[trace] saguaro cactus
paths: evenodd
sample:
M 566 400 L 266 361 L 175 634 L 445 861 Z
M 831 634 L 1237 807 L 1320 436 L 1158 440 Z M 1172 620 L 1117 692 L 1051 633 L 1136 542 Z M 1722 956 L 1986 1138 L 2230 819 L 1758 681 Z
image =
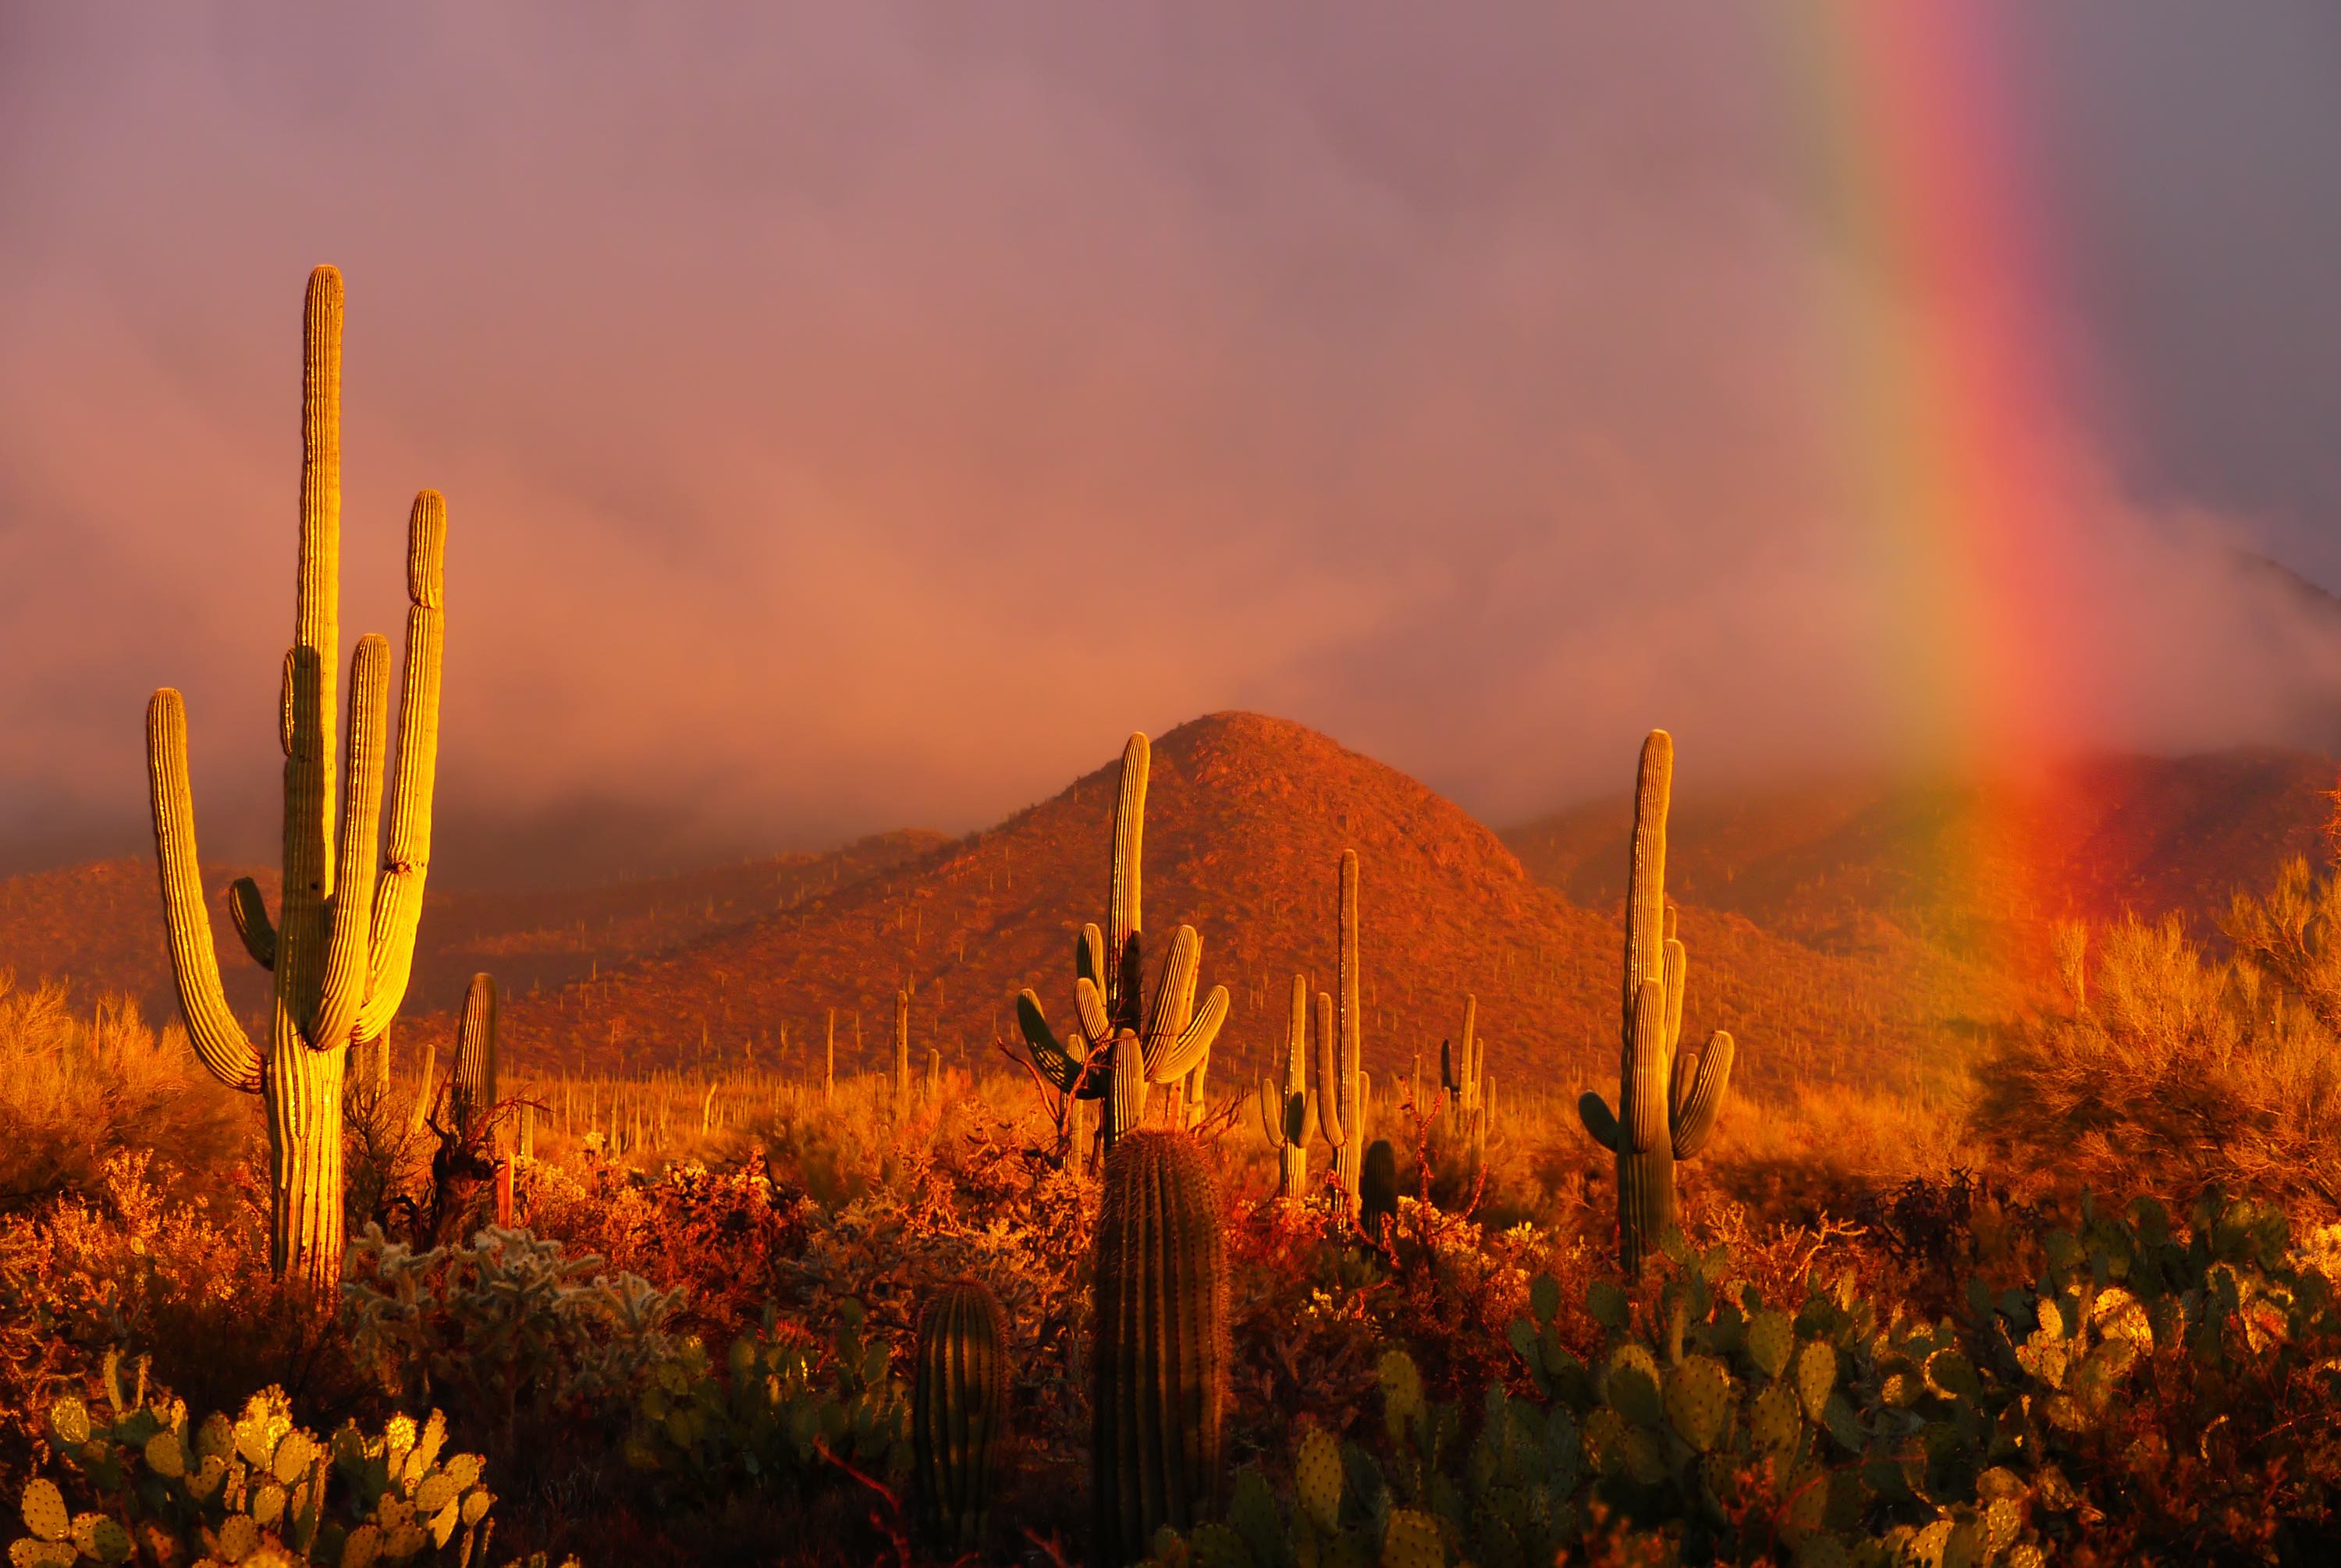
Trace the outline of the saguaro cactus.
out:
M 1674 749 L 1667 731 L 1653 730 L 1641 751 L 1631 847 L 1626 933 L 1619 1108 L 1615 1116 L 1598 1092 L 1580 1097 L 1579 1114 L 1589 1135 L 1616 1155 L 1620 1265 L 1634 1275 L 1677 1217 L 1674 1163 L 1695 1156 L 1711 1135 L 1728 1087 L 1735 1047 L 1730 1034 L 1715 1030 L 1689 1076 L 1678 1048 L 1687 969 L 1687 950 L 1675 935 L 1675 917 L 1663 894 L 1668 817 Z
M 1334 1174 L 1350 1216 L 1357 1213 L 1370 1081 L 1361 1066 L 1361 1014 L 1359 993 L 1360 969 L 1357 903 L 1359 864 L 1355 851 L 1344 849 L 1340 864 L 1337 980 L 1340 1001 L 1322 993 L 1319 996 L 1317 1041 L 1317 1111 L 1320 1127 L 1334 1152 Z
M 898 989 L 895 1004 L 893 1087 L 892 1110 L 894 1120 L 899 1124 L 907 1120 L 911 1111 L 911 1075 L 909 1041 L 909 995 L 907 989 Z
M 277 1275 L 328 1289 L 339 1282 L 344 1251 L 341 1103 L 348 1047 L 381 1037 L 404 997 L 428 866 L 443 629 L 444 502 L 435 491 L 421 491 L 410 511 L 407 573 L 409 610 L 386 857 L 380 842 L 389 651 L 380 636 L 363 637 L 352 659 L 345 773 L 336 834 L 335 670 L 338 661 L 339 422 L 343 285 L 331 266 L 312 273 L 305 300 L 301 514 L 294 640 L 283 665 L 280 739 L 284 752 L 282 904 L 274 924 L 249 878 L 231 889 L 230 915 L 252 958 L 274 973 L 270 1037 L 264 1053 L 245 1035 L 223 994 L 194 837 L 183 700 L 175 689 L 158 690 L 147 709 L 148 764 L 161 887 L 175 983 L 191 1040 L 207 1069 L 230 1087 L 262 1096 L 272 1154 L 271 1260 Z
M 1307 1043 L 1309 997 L 1306 977 L 1294 975 L 1283 1070 L 1280 1081 L 1273 1075 L 1262 1077 L 1259 1092 L 1260 1115 L 1267 1143 L 1279 1156 L 1279 1197 L 1296 1201 L 1307 1196 L 1308 1132 L 1313 1112 L 1307 1092 Z
M 1124 749 L 1113 816 L 1108 933 L 1086 924 L 1076 942 L 1076 1024 L 1061 1041 L 1049 1023 L 1037 994 L 1028 987 L 1018 995 L 1018 1019 L 1036 1067 L 1061 1092 L 1103 1102 L 1102 1131 L 1106 1146 L 1141 1124 L 1151 1087 L 1176 1083 L 1193 1075 L 1191 1092 L 1200 1100 L 1202 1083 L 1200 1072 L 1229 1009 L 1225 986 L 1214 986 L 1199 1010 L 1193 1002 L 1201 942 L 1191 927 L 1180 926 L 1159 976 L 1151 1006 L 1143 1002 L 1141 882 L 1144 809 L 1151 753 L 1146 735 L 1133 732 Z
M 1484 1044 L 1476 1036 L 1476 997 L 1468 994 L 1459 1043 L 1442 1040 L 1440 1057 L 1442 1106 L 1451 1134 L 1461 1140 L 1475 1161 L 1483 1157 L 1493 1108 L 1493 1080 L 1484 1073 Z
M 1166 1524 L 1186 1530 L 1213 1504 L 1219 1489 L 1227 1356 L 1227 1283 L 1217 1194 L 1209 1162 L 1197 1141 L 1180 1130 L 1146 1129 L 1126 1133 L 1108 1156 L 1095 1242 L 1095 1330 L 1092 1358 L 1092 1484 L 1096 1563 L 1121 1565 L 1145 1557 L 1157 1530 Z
M 459 1035 L 456 1066 L 451 1089 L 451 1110 L 456 1128 L 467 1142 L 497 1102 L 497 990 L 491 975 L 476 973 L 468 987 Z
M 947 1552 L 972 1552 L 981 1544 L 991 1505 L 1008 1415 L 1004 1313 L 994 1295 L 978 1281 L 964 1279 L 945 1287 L 926 1305 L 918 1325 L 912 1394 L 913 1488 L 922 1525 L 934 1543 Z
M 1388 1139 L 1377 1139 L 1368 1148 L 1361 1166 L 1359 1224 L 1367 1236 L 1380 1244 L 1394 1226 L 1398 1216 L 1399 1181 L 1395 1151 Z

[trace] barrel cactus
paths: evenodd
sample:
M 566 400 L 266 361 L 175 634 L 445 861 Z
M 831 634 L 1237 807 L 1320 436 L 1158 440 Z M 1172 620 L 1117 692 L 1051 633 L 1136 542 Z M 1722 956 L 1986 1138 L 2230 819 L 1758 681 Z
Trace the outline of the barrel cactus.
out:
M 1094 1252 L 1095 1329 L 1092 1349 L 1092 1491 L 1096 1563 L 1119 1565 L 1142 1559 L 1160 1527 L 1189 1528 L 1216 1503 L 1220 1475 L 1227 1358 L 1227 1279 L 1216 1183 L 1201 1145 L 1181 1130 L 1150 1128 L 1125 1133 L 1107 1156 Z
M 417 494 L 408 520 L 406 637 L 386 853 L 381 841 L 389 687 L 389 648 L 379 635 L 361 638 L 351 661 L 345 759 L 336 780 L 335 668 L 339 658 L 340 392 L 344 288 L 338 272 L 325 265 L 312 272 L 304 298 L 303 445 L 294 631 L 282 669 L 280 738 L 284 764 L 282 905 L 273 924 L 257 887 L 246 878 L 231 889 L 229 914 L 251 958 L 274 976 L 266 1045 L 251 1040 L 224 997 L 196 847 L 183 697 L 174 689 L 156 690 L 147 709 L 147 749 L 153 820 L 174 979 L 191 1042 L 206 1069 L 226 1086 L 263 1098 L 272 1157 L 271 1260 L 275 1274 L 331 1295 L 344 1264 L 343 1084 L 349 1047 L 380 1038 L 404 998 L 429 861 L 443 630 L 444 501 L 435 491 Z
M 937 1547 L 956 1553 L 980 1547 L 998 1473 L 1007 1418 L 1005 1317 L 996 1296 L 981 1283 L 968 1278 L 946 1286 L 927 1303 L 918 1325 L 912 1395 L 913 1480 L 921 1523 Z
M 1625 956 L 1620 1096 L 1616 1116 L 1599 1094 L 1588 1091 L 1579 1100 L 1580 1117 L 1591 1137 L 1616 1155 L 1620 1265 L 1635 1275 L 1677 1219 L 1674 1163 L 1695 1156 L 1712 1134 L 1725 1097 L 1735 1053 L 1732 1037 L 1718 1029 L 1689 1073 L 1678 1049 L 1687 966 L 1687 951 L 1675 934 L 1675 915 L 1664 898 L 1667 819 L 1670 799 L 1674 745 L 1666 730 L 1654 730 L 1642 748 L 1631 845 Z
M 1361 1038 L 1358 909 L 1359 861 L 1355 851 L 1344 849 L 1339 867 L 1338 1001 L 1320 992 L 1319 999 L 1317 1113 L 1320 1129 L 1334 1152 L 1334 1175 L 1349 1216 L 1359 1210 L 1361 1164 L 1366 1144 L 1365 1130 L 1371 1093 L 1370 1081 L 1360 1064 Z
M 1076 1025 L 1061 1039 L 1048 1021 L 1037 994 L 1028 987 L 1018 995 L 1018 1019 L 1034 1065 L 1060 1093 L 1102 1102 L 1102 1134 L 1107 1147 L 1142 1122 L 1151 1087 L 1189 1082 L 1180 1104 L 1200 1103 L 1202 1083 L 1200 1071 L 1229 1009 L 1226 987 L 1216 985 L 1198 1009 L 1194 997 L 1201 943 L 1191 927 L 1178 928 L 1150 1003 L 1143 997 L 1141 878 L 1144 807 L 1151 761 L 1150 743 L 1142 733 L 1133 733 L 1124 749 L 1113 816 L 1108 932 L 1086 924 L 1076 941 Z
M 1259 1089 L 1259 1107 L 1262 1128 L 1270 1147 L 1279 1155 L 1279 1198 L 1299 1200 L 1306 1196 L 1308 1165 L 1307 1136 L 1312 1116 L 1306 1076 L 1309 996 L 1306 977 L 1294 975 L 1282 1077 L 1264 1076 Z

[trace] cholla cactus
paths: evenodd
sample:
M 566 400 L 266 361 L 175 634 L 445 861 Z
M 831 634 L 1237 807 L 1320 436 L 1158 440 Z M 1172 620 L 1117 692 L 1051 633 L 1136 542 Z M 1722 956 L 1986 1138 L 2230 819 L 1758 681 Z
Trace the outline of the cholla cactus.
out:
M 1076 942 L 1076 1027 L 1059 1040 L 1035 992 L 1025 988 L 1018 997 L 1018 1018 L 1034 1065 L 1061 1093 L 1102 1101 L 1105 1146 L 1141 1124 L 1151 1087 L 1193 1079 L 1180 1104 L 1200 1103 L 1200 1070 L 1229 1009 L 1226 987 L 1215 985 L 1198 1010 L 1194 997 L 1201 942 L 1191 927 L 1180 926 L 1157 980 L 1151 1006 L 1143 1002 L 1141 878 L 1144 808 L 1151 752 L 1144 733 L 1132 734 L 1123 754 L 1113 819 L 1108 934 L 1089 923 Z
M 1579 1098 L 1579 1114 L 1590 1136 L 1616 1155 L 1620 1265 L 1634 1275 L 1676 1220 L 1675 1161 L 1695 1156 L 1711 1135 L 1726 1093 L 1735 1051 L 1731 1035 L 1716 1030 L 1688 1077 L 1678 1049 L 1687 966 L 1687 951 L 1675 935 L 1675 914 L 1664 898 L 1666 836 L 1673 758 L 1671 737 L 1655 729 L 1644 743 L 1639 768 L 1629 887 L 1619 1109 L 1614 1116 L 1600 1095 L 1589 1091 Z
M 1339 867 L 1338 1005 L 1328 994 L 1319 994 L 1317 1041 L 1317 1112 L 1320 1127 L 1334 1152 L 1334 1174 L 1350 1216 L 1358 1213 L 1360 1183 L 1371 1090 L 1370 1078 L 1361 1067 L 1361 1021 L 1357 898 L 1360 863 L 1354 850 L 1344 850 Z
M 1227 1357 L 1227 1281 L 1217 1193 L 1208 1159 L 1197 1141 L 1180 1130 L 1146 1129 L 1126 1134 L 1108 1156 L 1095 1241 L 1095 1335 L 1092 1355 L 1092 1488 L 1096 1563 L 1120 1564 L 1144 1558 L 1159 1528 L 1192 1526 L 1216 1499 L 1220 1479 Z
M 283 668 L 280 738 L 284 754 L 283 903 L 273 926 L 256 886 L 246 878 L 231 889 L 230 915 L 251 956 L 275 977 L 266 1050 L 250 1040 L 224 997 L 195 844 L 183 699 L 174 689 L 157 690 L 146 712 L 153 819 L 173 971 L 189 1036 L 203 1064 L 224 1085 L 263 1097 L 272 1150 L 271 1258 L 277 1275 L 327 1288 L 338 1282 L 344 1249 L 342 1126 L 343 1081 L 349 1046 L 379 1038 L 400 1006 L 408 980 L 429 859 L 443 640 L 444 502 L 434 491 L 419 493 L 410 513 L 407 571 L 409 610 L 387 855 L 381 845 L 389 653 L 380 636 L 362 638 L 352 659 L 346 758 L 336 835 L 335 668 L 338 659 L 339 419 L 343 283 L 333 267 L 318 267 L 309 278 L 304 317 L 304 452 L 294 635 Z
M 1294 975 L 1283 1070 L 1280 1081 L 1276 1076 L 1264 1077 L 1259 1088 L 1259 1107 L 1262 1128 L 1270 1147 L 1279 1156 L 1279 1197 L 1290 1200 L 1303 1199 L 1307 1192 L 1308 1132 L 1314 1112 L 1307 1092 L 1307 1042 L 1309 996 L 1306 977 Z

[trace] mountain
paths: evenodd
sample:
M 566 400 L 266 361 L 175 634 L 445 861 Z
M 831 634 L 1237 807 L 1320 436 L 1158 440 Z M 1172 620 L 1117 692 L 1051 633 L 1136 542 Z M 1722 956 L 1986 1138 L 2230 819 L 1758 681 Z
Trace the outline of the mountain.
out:
M 950 841 L 938 833 L 906 831 L 872 837 L 825 854 L 790 855 L 580 888 L 502 893 L 431 890 L 426 897 L 409 998 L 410 1011 L 455 1007 L 473 972 L 490 969 L 508 987 L 563 986 L 634 958 L 689 943 L 901 864 Z M 0 960 L 24 981 L 59 978 L 83 1001 L 114 994 L 132 997 L 149 1018 L 174 1018 L 178 1014 L 164 941 L 155 868 L 151 858 L 125 857 L 0 879 Z M 205 868 L 223 978 L 232 1007 L 248 1017 L 266 1008 L 270 978 L 245 956 L 225 915 L 225 888 L 238 876 L 254 875 L 274 909 L 279 881 L 275 870 L 222 866 Z
M 2340 761 L 2304 752 L 2256 747 L 2176 759 L 2108 755 L 2072 760 L 2033 780 L 1984 785 L 1878 778 L 1840 778 L 1741 796 L 1702 794 L 1693 779 L 1679 789 L 1670 823 L 1669 887 L 1684 900 L 1728 911 L 1824 951 L 1847 952 L 1907 937 L 1976 956 L 2032 918 L 2180 914 L 2197 933 L 2212 938 L 2235 890 L 2265 887 L 2286 858 L 2321 854 Z M 1602 908 L 1622 898 L 1630 801 L 1624 795 L 1576 807 L 1502 835 L 1535 875 L 1578 902 Z
M 1250 1081 L 1281 1048 L 1292 973 L 1305 971 L 1318 989 L 1333 986 L 1337 864 L 1344 847 L 1359 850 L 1368 1067 L 1404 1073 L 1419 1050 L 1433 1072 L 1439 1041 L 1457 1028 L 1466 992 L 1477 994 L 1490 1067 L 1509 1087 L 1574 1095 L 1581 1084 L 1614 1079 L 1619 928 L 1613 914 L 1585 909 L 1533 878 L 1495 834 L 1417 781 L 1299 725 L 1248 713 L 1220 713 L 1182 725 L 1154 742 L 1146 829 L 1142 910 L 1155 953 L 1180 922 L 1203 937 L 1202 982 L 1227 984 L 1234 1006 L 1213 1063 L 1218 1084 Z M 1073 937 L 1084 920 L 1102 920 L 1116 763 L 1111 762 L 993 829 L 798 905 L 569 986 L 505 996 L 501 1022 L 509 1059 L 543 1068 L 604 1071 L 745 1065 L 816 1074 L 831 1008 L 838 1017 L 840 1071 L 877 1069 L 889 1060 L 894 990 L 912 992 L 912 1044 L 920 1060 L 932 1045 L 954 1063 L 997 1062 L 992 1042 L 1014 1037 L 1012 997 L 1031 985 L 1057 1020 L 1071 1015 Z M 1752 1045 L 1742 1057 L 1757 1082 L 1918 1054 L 1937 1001 L 1881 986 L 1862 964 L 1775 938 L 1734 914 L 1686 907 L 1681 926 L 1694 959 L 1687 1029 L 1730 1027 Z M 444 1016 L 421 1027 L 450 1033 Z

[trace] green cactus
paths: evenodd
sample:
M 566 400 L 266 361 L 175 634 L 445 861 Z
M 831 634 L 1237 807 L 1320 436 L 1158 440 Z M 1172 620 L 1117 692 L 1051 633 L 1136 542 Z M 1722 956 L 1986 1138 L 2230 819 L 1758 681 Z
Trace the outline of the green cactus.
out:
M 1367 1236 L 1378 1243 L 1385 1241 L 1398 1216 L 1399 1178 L 1395 1150 L 1387 1139 L 1377 1139 L 1365 1152 L 1360 1180 L 1360 1226 Z
M 389 650 L 380 636 L 363 637 L 353 653 L 346 757 L 336 835 L 335 722 L 340 501 L 339 422 L 343 284 L 333 267 L 318 267 L 310 276 L 304 309 L 304 441 L 295 624 L 282 675 L 280 739 L 284 752 L 283 907 L 274 926 L 256 887 L 246 878 L 231 890 L 230 915 L 252 958 L 274 974 L 270 1039 L 264 1052 L 248 1037 L 224 997 L 195 844 L 184 700 L 174 689 L 158 690 L 146 710 L 149 783 L 165 920 L 176 989 L 191 1040 L 204 1067 L 224 1085 L 263 1097 L 272 1155 L 271 1261 L 275 1274 L 331 1294 L 345 1253 L 341 1092 L 349 1046 L 381 1037 L 405 994 L 429 860 L 443 627 L 444 501 L 434 491 L 421 491 L 410 511 L 407 561 L 408 619 L 386 855 L 378 837 L 383 811 Z
M 969 1278 L 947 1286 L 927 1304 L 918 1325 L 912 1398 L 913 1480 L 922 1524 L 937 1545 L 953 1552 L 980 1548 L 991 1502 L 1008 1416 L 1004 1314 L 995 1295 L 981 1283 Z
M 1225 987 L 1214 986 L 1199 1010 L 1193 999 L 1201 944 L 1192 927 L 1180 926 L 1158 978 L 1151 1006 L 1142 996 L 1141 878 L 1143 816 L 1151 751 L 1144 733 L 1133 733 L 1123 752 L 1113 818 L 1108 933 L 1086 924 L 1076 942 L 1076 1026 L 1060 1041 L 1035 992 L 1028 988 L 1018 995 L 1018 1018 L 1034 1065 L 1060 1093 L 1102 1102 L 1102 1130 L 1105 1147 L 1141 1124 L 1151 1087 L 1188 1082 L 1178 1105 L 1200 1105 L 1203 1066 L 1230 1007 Z
M 1294 975 L 1281 1082 L 1274 1076 L 1264 1077 L 1259 1089 L 1259 1107 L 1263 1134 L 1279 1158 L 1279 1197 L 1299 1201 L 1306 1196 L 1308 1164 L 1307 1135 L 1313 1111 L 1308 1096 L 1306 1067 L 1309 997 L 1306 977 Z
M 1668 818 L 1674 749 L 1669 733 L 1654 729 L 1645 742 L 1639 764 L 1628 898 L 1619 1110 L 1614 1116 L 1600 1095 L 1589 1091 L 1579 1098 L 1579 1115 L 1591 1137 L 1616 1155 L 1620 1265 L 1629 1275 L 1639 1275 L 1653 1249 L 1676 1222 L 1675 1162 L 1694 1156 L 1711 1136 L 1724 1099 L 1735 1053 L 1731 1035 L 1716 1030 L 1689 1076 L 1678 1049 L 1687 966 L 1687 951 L 1674 934 L 1675 914 L 1663 897 Z
M 475 973 L 467 989 L 459 1034 L 456 1066 L 451 1087 L 450 1108 L 457 1132 L 468 1142 L 489 1116 L 498 1099 L 497 1058 L 497 990 L 491 975 Z
M 1095 1327 L 1092 1352 L 1092 1486 L 1096 1562 L 1120 1565 L 1143 1558 L 1158 1528 L 1191 1526 L 1215 1503 L 1220 1481 L 1227 1355 L 1227 1280 L 1216 1184 L 1201 1145 L 1181 1130 L 1145 1129 L 1125 1133 L 1107 1156 L 1095 1243 Z
M 1340 862 L 1337 979 L 1340 1001 L 1322 992 L 1319 995 L 1317 1041 L 1317 1111 L 1320 1130 L 1334 1152 L 1334 1176 L 1348 1216 L 1354 1216 L 1359 1209 L 1360 1175 L 1371 1098 L 1371 1080 L 1360 1065 L 1361 1045 L 1360 971 L 1357 905 L 1359 862 L 1355 851 L 1344 849 Z

